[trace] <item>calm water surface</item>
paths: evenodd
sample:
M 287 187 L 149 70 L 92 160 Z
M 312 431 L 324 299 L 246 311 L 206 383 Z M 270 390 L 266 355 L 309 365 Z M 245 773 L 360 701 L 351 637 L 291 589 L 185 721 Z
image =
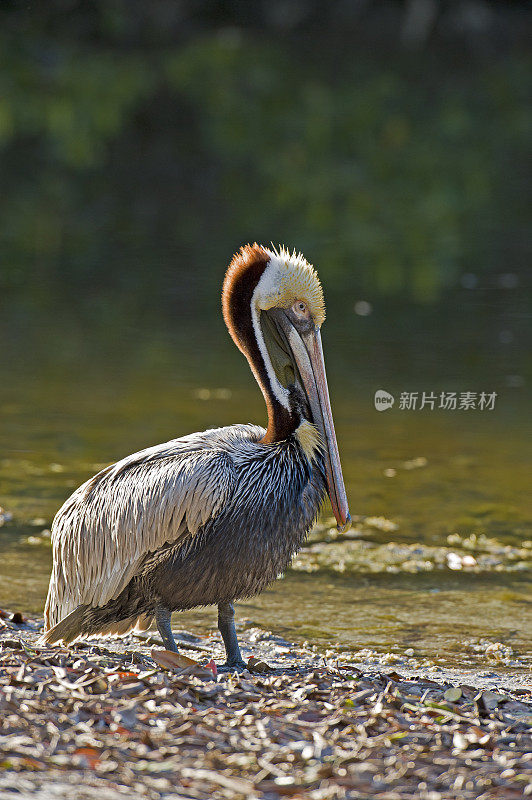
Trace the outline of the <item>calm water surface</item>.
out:
M 449 366 L 443 383 L 436 376 L 407 380 L 385 368 L 372 379 L 370 370 L 345 370 L 350 356 L 332 349 L 328 361 L 335 419 L 351 510 L 358 518 L 349 539 L 335 538 L 329 528 L 330 506 L 326 507 L 319 527 L 286 576 L 261 596 L 239 603 L 238 616 L 297 640 L 337 644 L 349 651 L 369 649 L 400 654 L 411 647 L 419 658 L 446 665 L 489 664 L 478 641 L 501 642 L 513 649 L 506 668 L 528 670 L 532 661 L 529 644 L 532 616 L 529 576 L 531 550 L 530 455 L 531 426 L 526 398 L 499 374 L 470 375 L 465 364 Z M 0 606 L 41 614 L 52 560 L 49 540 L 43 534 L 63 500 L 101 466 L 136 450 L 193 431 L 234 422 L 264 422 L 263 399 L 228 340 L 216 335 L 205 349 L 200 331 L 192 341 L 145 347 L 139 363 L 111 358 L 103 351 L 90 360 L 29 359 L 13 364 L 0 388 L 0 505 L 14 516 L 0 530 Z M 378 387 L 398 393 L 415 389 L 499 391 L 494 411 L 405 411 L 397 407 L 381 414 L 374 409 L 373 394 Z M 214 628 L 214 608 L 184 613 L 174 624 L 204 631 Z

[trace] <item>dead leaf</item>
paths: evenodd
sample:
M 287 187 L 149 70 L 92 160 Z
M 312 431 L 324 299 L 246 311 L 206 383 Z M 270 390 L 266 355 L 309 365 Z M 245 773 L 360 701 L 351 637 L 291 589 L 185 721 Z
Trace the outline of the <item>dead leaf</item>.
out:
M 499 704 L 506 702 L 508 698 L 504 695 L 490 691 L 482 691 L 475 699 L 477 705 L 481 711 L 493 712 Z
M 125 680 L 130 678 L 137 679 L 139 678 L 139 674 L 134 672 L 126 671 L 115 671 L 107 673 L 107 678 L 112 682 L 119 680 Z
M 86 691 L 95 694 L 105 694 L 108 690 L 108 684 L 106 680 L 102 678 L 98 678 L 86 684 L 81 683 L 77 684 L 80 689 L 85 688 Z M 76 686 L 76 684 L 71 684 L 72 686 Z
M 462 696 L 462 690 L 458 687 L 451 687 L 445 691 L 443 696 L 446 701 L 454 703 L 458 701 Z
M 213 677 L 216 679 L 218 672 L 216 664 L 213 659 L 211 659 L 204 665 L 206 669 L 210 669 L 213 673 Z
M 394 681 L 395 682 L 402 681 L 403 679 L 404 678 L 395 671 L 392 671 L 388 673 L 385 673 L 386 677 Z
M 188 667 L 200 667 L 201 665 L 196 661 L 179 653 L 167 650 L 159 650 L 151 649 L 151 658 L 162 667 L 166 669 L 181 670 Z
M 191 676 L 199 678 L 203 680 L 213 680 L 213 673 L 211 669 L 201 665 L 202 664 L 194 664 L 187 667 L 182 668 L 179 675 L 186 676 Z
M 265 662 L 257 659 L 253 656 L 251 656 L 248 661 L 247 666 L 250 671 L 256 673 L 264 673 L 272 671 L 272 667 Z
M 75 755 L 82 756 L 86 760 L 88 765 L 90 769 L 94 769 L 99 763 L 100 751 L 95 748 L 91 747 L 78 747 L 74 752 Z

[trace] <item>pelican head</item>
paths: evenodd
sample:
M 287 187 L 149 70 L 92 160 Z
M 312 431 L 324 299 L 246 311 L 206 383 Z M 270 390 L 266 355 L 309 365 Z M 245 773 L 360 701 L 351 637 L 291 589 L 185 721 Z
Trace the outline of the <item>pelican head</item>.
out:
M 325 318 L 325 307 L 322 288 L 315 269 L 301 254 L 291 253 L 283 247 L 271 249 L 256 244 L 244 246 L 234 257 L 225 276 L 222 294 L 224 319 L 234 341 L 246 357 L 265 398 L 268 411 L 268 429 L 263 442 L 270 443 L 283 440 L 294 433 L 310 458 L 317 447 L 323 450 L 328 493 L 339 530 L 347 530 L 351 524 L 329 397 L 320 330 Z

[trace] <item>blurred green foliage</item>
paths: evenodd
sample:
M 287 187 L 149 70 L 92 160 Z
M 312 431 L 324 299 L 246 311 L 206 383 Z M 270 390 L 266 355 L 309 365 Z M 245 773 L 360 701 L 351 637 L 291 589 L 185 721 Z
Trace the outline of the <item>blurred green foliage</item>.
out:
M 370 53 L 320 36 L 298 41 L 233 28 L 203 31 L 178 44 L 123 46 L 74 37 L 57 39 L 37 25 L 22 38 L 0 28 L 0 197 L 1 295 L 8 306 L 29 311 L 71 306 L 105 316 L 201 307 L 206 294 L 217 300 L 223 269 L 238 245 L 249 240 L 284 242 L 301 250 L 318 265 L 328 291 L 427 304 L 439 299 L 467 273 L 525 272 L 529 267 L 525 232 L 528 224 L 526 158 L 532 130 L 529 56 L 520 50 L 492 58 L 458 59 L 451 53 Z

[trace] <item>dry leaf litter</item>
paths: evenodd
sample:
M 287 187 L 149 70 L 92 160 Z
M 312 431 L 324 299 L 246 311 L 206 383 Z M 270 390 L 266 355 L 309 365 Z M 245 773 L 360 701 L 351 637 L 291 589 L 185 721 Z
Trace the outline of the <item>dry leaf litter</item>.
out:
M 176 633 L 182 652 L 176 655 L 160 648 L 156 635 L 79 643 L 69 648 L 38 647 L 39 623 L 4 611 L 0 618 L 0 797 L 65 798 L 182 798 L 218 800 L 297 798 L 350 798 L 358 800 L 454 800 L 516 800 L 532 794 L 531 691 L 526 688 L 483 690 L 468 684 L 457 685 L 383 668 L 360 668 L 335 658 L 327 658 L 254 627 L 240 634 L 249 669 L 241 674 L 218 674 L 213 656 L 221 661 L 219 638 L 203 639 L 185 632 Z

